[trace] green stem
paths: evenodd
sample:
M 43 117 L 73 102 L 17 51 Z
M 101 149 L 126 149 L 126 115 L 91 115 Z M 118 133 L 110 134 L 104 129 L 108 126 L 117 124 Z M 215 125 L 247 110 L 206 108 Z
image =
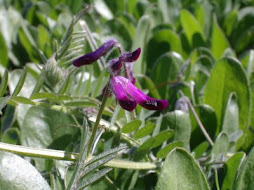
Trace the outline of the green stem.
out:
M 92 147 L 96 134 L 97 131 L 100 123 L 100 121 L 102 117 L 103 111 L 105 107 L 107 99 L 108 99 L 110 92 L 107 87 L 105 91 L 106 91 L 103 97 L 103 98 L 98 114 L 94 125 L 92 131 L 91 137 L 90 137 L 87 149 L 87 156 L 89 157 L 91 149 L 92 149 Z
M 77 153 L 73 153 L 57 150 L 48 149 L 36 148 L 28 147 L 17 145 L 9 144 L 0 142 L 0 151 L 5 151 L 14 153 L 19 155 L 31 157 L 35 157 L 52 159 L 56 160 L 75 161 L 79 160 L 79 154 Z M 154 163 L 146 162 L 136 162 L 117 159 L 113 159 L 105 164 L 105 166 L 116 168 L 128 169 L 141 170 L 149 170 L 158 168 L 161 167 Z M 93 157 L 88 158 L 92 160 Z

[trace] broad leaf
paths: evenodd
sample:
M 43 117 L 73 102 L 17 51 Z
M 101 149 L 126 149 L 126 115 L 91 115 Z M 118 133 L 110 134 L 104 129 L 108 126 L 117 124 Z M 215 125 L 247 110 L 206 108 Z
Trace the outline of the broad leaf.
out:
M 50 188 L 47 182 L 35 168 L 35 167 L 30 164 L 29 162 L 18 156 L 11 153 L 0 151 L 0 179 L 1 189 L 16 190 L 35 189 L 46 190 L 50 190 Z
M 204 93 L 203 102 L 211 106 L 215 111 L 217 119 L 217 134 L 219 133 L 223 121 L 223 117 L 227 102 L 230 93 L 234 92 L 237 97 L 238 101 L 239 109 L 239 113 L 241 113 L 239 116 L 239 128 L 245 132 L 238 145 L 238 149 L 241 145 L 245 148 L 249 147 L 253 141 L 253 136 L 248 129 L 250 112 L 250 108 L 251 102 L 250 95 L 249 86 L 246 74 L 242 66 L 239 62 L 234 59 L 230 58 L 223 58 L 217 62 L 213 69 L 210 77 L 208 80 Z
M 178 148 L 173 150 L 168 154 L 168 155 L 163 165 L 158 181 L 156 188 L 156 190 L 160 190 L 177 189 L 192 190 L 196 189 L 201 190 L 209 190 L 209 187 L 206 179 L 205 176 L 200 167 L 194 159 L 187 151 L 183 149 Z

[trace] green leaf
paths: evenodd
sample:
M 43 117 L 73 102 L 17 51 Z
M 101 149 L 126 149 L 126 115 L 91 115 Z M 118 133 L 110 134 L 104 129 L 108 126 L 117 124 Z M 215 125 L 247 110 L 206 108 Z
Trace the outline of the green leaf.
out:
M 230 47 L 229 43 L 225 35 L 220 27 L 217 22 L 216 17 L 214 17 L 213 22 L 212 30 L 211 45 L 211 50 L 213 53 L 213 57 L 214 55 L 215 59 L 219 59 L 223 54 L 226 49 Z
M 111 168 L 105 168 L 101 170 L 99 170 L 99 171 L 88 178 L 86 180 L 86 178 L 82 181 L 80 183 L 77 188 L 79 190 L 79 189 L 83 189 L 89 185 L 95 182 L 104 176 L 113 169 Z
M 220 158 L 221 154 L 225 156 L 226 156 L 227 150 L 228 152 L 229 145 L 229 141 L 228 136 L 224 133 L 220 133 L 217 138 L 212 149 L 212 157 L 217 161 L 221 161 Z
M 238 170 L 237 176 L 236 176 L 234 185 L 233 186 L 233 190 L 237 190 L 242 189 L 250 190 L 253 189 L 254 185 L 254 174 L 253 170 L 254 166 L 254 148 L 252 148 L 247 158 L 248 159 L 245 159 L 240 168 L 240 170 Z
M 223 24 L 223 28 L 225 32 L 226 35 L 229 36 L 230 36 L 237 22 L 237 12 L 236 10 L 232 10 L 232 11 L 225 15 L 225 18 Z
M 200 167 L 194 159 L 186 150 L 178 148 L 175 149 L 169 153 L 164 163 L 156 186 L 156 190 L 166 190 L 171 189 L 198 190 L 209 190 L 209 187 L 206 179 L 205 176 Z
M 103 89 L 106 85 L 108 81 L 105 76 L 106 72 L 105 68 L 100 74 L 99 78 L 97 79 L 96 80 L 95 87 L 92 94 L 92 97 L 96 97 L 100 95 L 101 95 Z
M 0 48 L 1 46 L 0 51 L 0 56 L 1 54 L 0 59 L 0 65 L 2 65 L 6 68 L 7 68 L 9 59 L 8 56 L 8 48 L 5 42 L 5 40 L 4 35 L 3 37 L 1 30 L 0 33 Z
M 234 93 L 231 93 L 229 96 L 226 109 L 225 112 L 222 128 L 222 132 L 223 132 L 229 136 L 237 130 L 239 126 L 239 111 L 238 102 L 236 97 Z
M 146 155 L 149 151 L 155 141 L 154 138 L 149 138 L 149 139 L 144 142 L 144 143 L 140 145 L 138 149 L 136 151 L 134 155 L 134 160 L 140 160 L 146 156 Z
M 164 142 L 166 141 L 174 135 L 174 131 L 172 130 L 164 130 L 166 131 L 161 131 L 160 133 L 155 136 L 154 137 L 154 142 L 152 146 L 152 148 L 154 148 L 160 145 Z
M 184 145 L 184 143 L 180 141 L 176 141 L 178 142 L 174 142 L 169 144 L 158 151 L 156 155 L 157 158 L 163 158 L 167 157 L 168 153 L 172 150 L 177 147 L 183 147 Z
M 26 76 L 26 69 L 24 69 L 23 72 L 22 72 L 19 80 L 13 93 L 12 92 L 12 96 L 14 96 L 18 95 L 22 88 L 25 82 Z
M 112 18 L 114 17 L 111 11 L 107 5 L 103 0 L 96 0 L 92 3 L 94 3 L 94 6 L 97 12 L 104 18 L 108 20 L 114 19 Z
M 186 34 L 188 40 L 190 45 L 191 44 L 194 47 L 196 47 L 204 45 L 204 37 L 202 29 L 200 25 L 194 16 L 188 11 L 184 9 L 183 9 L 180 14 L 180 18 L 182 26 Z
M 242 66 L 239 62 L 234 59 L 230 58 L 223 58 L 217 62 L 212 71 L 209 79 L 208 79 L 206 87 L 204 92 L 203 101 L 206 104 L 210 105 L 215 111 L 217 119 L 217 128 L 216 133 L 218 134 L 221 128 L 223 120 L 224 111 L 226 107 L 228 98 L 231 92 L 234 92 L 238 99 L 239 113 L 241 113 L 239 116 L 239 128 L 244 131 L 244 135 L 242 136 L 240 141 L 238 141 L 238 149 L 242 144 L 244 148 L 248 147 L 252 144 L 253 140 L 251 132 L 248 130 L 250 113 L 250 107 L 251 103 L 249 87 L 247 77 L 245 72 Z
M 2 115 L 2 110 L 7 104 L 10 98 L 11 97 L 7 96 L 5 97 L 1 97 L 0 100 L 0 115 Z
M 49 92 L 43 92 L 41 93 L 36 93 L 34 94 L 29 98 L 34 99 L 52 99 L 57 98 L 57 95 Z
M 73 101 L 65 103 L 64 105 L 70 107 L 94 107 L 98 106 L 98 104 L 94 102 L 90 101 L 92 100 L 87 100 L 85 101 Z
M 50 190 L 50 187 L 46 181 L 36 169 L 35 167 L 30 164 L 30 163 L 19 156 L 15 155 L 11 153 L 0 151 L 0 172 L 1 170 L 0 179 L 1 189 L 15 190 L 28 189 L 37 189 Z
M 142 51 L 139 58 L 134 65 L 134 69 L 135 73 L 139 74 L 141 73 L 145 73 L 146 66 L 144 64 L 144 53 L 148 36 L 151 24 L 151 20 L 149 16 L 145 15 L 141 17 L 138 23 L 135 35 L 133 42 L 132 47 L 133 50 L 139 47 L 143 50 Z
M 47 148 L 64 150 L 70 143 L 77 139 L 76 134 L 78 131 L 77 127 L 75 127 L 76 124 L 70 116 L 59 111 L 55 111 L 47 108 L 41 107 L 30 107 L 24 117 L 23 122 L 20 128 L 21 136 L 21 145 L 35 147 Z M 44 170 L 45 168 L 45 160 L 35 159 L 36 165 L 39 169 Z
M 8 128 L 4 133 L 2 139 L 3 142 L 11 144 L 18 144 L 20 140 L 20 131 L 16 128 Z
M 157 59 L 165 53 L 174 51 L 180 54 L 182 54 L 182 48 L 180 39 L 176 33 L 171 30 L 167 29 L 161 29 L 154 34 L 149 41 L 147 48 L 147 55 L 146 59 L 147 65 L 147 73 L 150 74 L 152 68 L 156 60 Z
M 31 96 L 36 93 L 39 92 L 42 87 L 45 80 L 46 72 L 45 68 L 44 67 L 41 71 L 39 78 L 38 77 L 37 82 L 32 92 Z
M 151 78 L 152 80 L 155 84 L 162 98 L 166 98 L 170 96 L 168 96 L 170 87 L 169 82 L 176 81 L 177 76 L 179 68 L 179 62 L 181 62 L 177 59 L 177 55 L 179 54 L 170 53 L 166 53 L 162 55 L 154 62 L 154 64 L 151 73 Z
M 140 126 L 142 123 L 140 120 L 136 120 L 132 121 L 126 124 L 122 127 L 122 133 L 130 133 L 137 130 Z
M 140 129 L 134 134 L 134 138 L 137 139 L 142 138 L 152 133 L 155 128 L 155 124 L 154 123 L 150 123 L 150 122 L 145 125 L 145 126 Z
M 152 79 L 151 79 L 147 76 L 143 74 L 141 74 L 136 77 L 140 83 L 143 88 L 144 89 L 148 89 L 150 94 L 151 94 L 152 97 L 157 99 L 161 99 L 161 98 L 157 89 L 156 88 L 156 87 Z
M 24 104 L 35 105 L 35 103 L 29 99 L 21 96 L 17 96 L 13 97 L 10 99 L 16 102 Z
M 196 147 L 193 151 L 195 154 L 195 158 L 198 159 L 199 158 L 205 153 L 209 146 L 209 143 L 205 141 L 203 142 Z
M 179 110 L 175 110 L 175 111 L 165 114 L 162 121 L 162 126 L 167 126 L 174 130 L 175 134 L 174 135 L 174 140 L 176 141 L 180 141 L 184 142 L 184 147 L 186 147 L 186 149 L 189 145 L 191 130 L 191 125 L 190 118 L 188 113 L 185 113 Z
M 8 78 L 8 70 L 5 70 L 4 75 L 2 77 L 0 88 L 0 97 L 2 97 L 5 93 L 7 88 Z
M 237 152 L 239 153 L 236 153 L 227 160 L 223 167 L 224 173 L 225 171 L 224 176 L 222 184 L 221 190 L 226 190 L 233 189 L 234 180 L 235 180 L 238 169 L 239 170 L 241 162 L 243 161 L 246 156 L 245 153 L 241 152 Z

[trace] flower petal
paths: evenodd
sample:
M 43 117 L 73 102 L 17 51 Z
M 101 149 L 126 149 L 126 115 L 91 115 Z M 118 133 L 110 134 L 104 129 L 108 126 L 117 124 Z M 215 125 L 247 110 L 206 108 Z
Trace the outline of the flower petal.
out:
M 123 62 L 133 62 L 137 60 L 138 59 L 141 52 L 141 48 L 137 48 L 135 51 L 131 52 L 124 53 L 121 55 Z
M 114 78 L 116 78 L 119 80 L 122 85 L 122 87 L 129 96 L 139 104 L 143 107 L 149 110 L 161 110 L 166 109 L 168 105 L 168 101 L 166 100 L 160 100 L 152 98 L 145 94 L 139 89 L 135 86 L 127 79 L 121 76 L 118 76 Z
M 112 77 L 111 79 L 111 83 L 113 91 L 119 103 L 122 108 L 128 111 L 133 111 L 135 108 L 137 104 L 136 101 L 132 100 L 126 93 L 122 86 L 121 80 L 120 82 L 117 77 Z
M 122 61 L 121 56 L 120 58 L 116 58 L 109 61 L 109 67 L 111 72 L 117 72 L 121 69 L 122 65 Z
M 106 42 L 100 47 L 96 50 L 92 52 L 86 54 L 74 60 L 73 63 L 74 66 L 79 67 L 84 65 L 88 65 L 96 61 L 102 56 L 103 56 L 111 50 L 117 43 L 117 41 L 113 39 L 111 40 L 109 40 Z

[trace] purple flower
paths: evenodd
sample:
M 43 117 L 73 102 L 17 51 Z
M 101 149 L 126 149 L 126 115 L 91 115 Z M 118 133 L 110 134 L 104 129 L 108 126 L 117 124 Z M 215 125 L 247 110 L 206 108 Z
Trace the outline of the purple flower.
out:
M 131 111 L 135 109 L 137 103 L 143 107 L 149 110 L 161 110 L 166 109 L 168 105 L 168 101 L 166 100 L 160 100 L 152 98 L 145 94 L 135 86 L 134 85 L 131 81 L 124 77 L 120 76 L 116 76 L 111 78 L 111 83 L 113 91 L 118 101 L 122 108 L 126 110 Z
M 79 67 L 84 65 L 88 65 L 96 61 L 101 57 L 108 53 L 117 43 L 117 41 L 113 39 L 111 39 L 106 42 L 100 47 L 96 50 L 92 52 L 86 54 L 74 60 L 73 63 L 74 66 Z
M 133 62 L 137 60 L 138 59 L 141 52 L 141 48 L 137 48 L 135 51 L 131 52 L 124 53 L 121 55 L 123 63 L 124 62 Z

